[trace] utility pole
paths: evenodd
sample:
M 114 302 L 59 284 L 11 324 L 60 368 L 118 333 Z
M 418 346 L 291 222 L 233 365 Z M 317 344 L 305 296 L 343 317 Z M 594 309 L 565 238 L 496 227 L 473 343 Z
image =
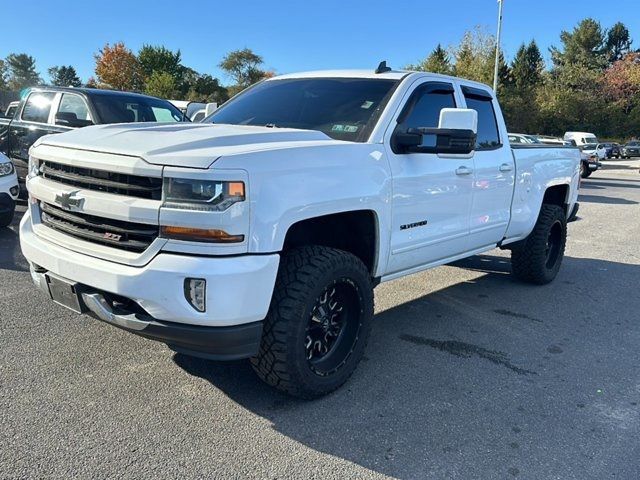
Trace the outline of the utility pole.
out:
M 499 63 L 500 49 L 500 45 L 502 24 L 503 8 L 503 0 L 498 0 L 499 7 L 498 22 L 496 40 L 495 66 L 494 69 L 494 81 L 493 88 L 497 96 L 498 84 Z

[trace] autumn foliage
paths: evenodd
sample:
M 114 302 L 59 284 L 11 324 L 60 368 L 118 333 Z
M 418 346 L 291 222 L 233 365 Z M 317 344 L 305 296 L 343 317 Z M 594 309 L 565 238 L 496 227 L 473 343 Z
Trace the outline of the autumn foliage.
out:
M 96 65 L 95 72 L 99 83 L 110 88 L 118 90 L 138 90 L 142 85 L 143 78 L 140 63 L 136 55 L 121 42 L 118 42 L 111 46 L 107 44 L 95 55 Z

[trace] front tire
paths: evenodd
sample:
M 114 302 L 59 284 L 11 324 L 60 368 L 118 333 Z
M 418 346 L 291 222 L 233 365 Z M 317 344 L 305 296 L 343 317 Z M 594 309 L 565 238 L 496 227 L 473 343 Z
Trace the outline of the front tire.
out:
M 11 210 L 11 211 L 0 214 L 0 227 L 5 227 L 9 226 L 12 222 L 14 217 L 14 210 Z
M 306 246 L 286 252 L 282 258 L 269 311 L 264 323 L 263 337 L 258 355 L 251 359 L 251 363 L 258 376 L 268 384 L 294 396 L 308 399 L 323 396 L 338 388 L 348 380 L 362 358 L 371 330 L 373 314 L 373 287 L 369 272 L 361 260 L 349 253 L 340 250 L 318 246 Z
M 541 285 L 549 283 L 554 280 L 560 268 L 564 254 L 566 244 L 567 224 L 564 209 L 556 205 L 543 204 L 537 221 L 533 230 L 521 244 L 513 247 L 511 256 L 512 272 L 517 278 L 526 282 Z

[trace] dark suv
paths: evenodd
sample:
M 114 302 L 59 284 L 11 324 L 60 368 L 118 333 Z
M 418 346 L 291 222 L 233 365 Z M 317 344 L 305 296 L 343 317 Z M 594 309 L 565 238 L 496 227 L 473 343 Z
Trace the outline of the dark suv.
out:
M 622 151 L 621 153 L 623 158 L 640 157 L 640 141 L 631 141 L 622 147 Z
M 189 121 L 176 107 L 166 100 L 134 93 L 88 88 L 46 87 L 36 87 L 29 90 L 20 102 L 12 118 L 0 118 L 0 151 L 9 157 L 14 163 L 20 184 L 23 184 L 27 173 L 29 148 L 43 135 L 59 133 L 91 125 L 136 122 L 174 122 Z

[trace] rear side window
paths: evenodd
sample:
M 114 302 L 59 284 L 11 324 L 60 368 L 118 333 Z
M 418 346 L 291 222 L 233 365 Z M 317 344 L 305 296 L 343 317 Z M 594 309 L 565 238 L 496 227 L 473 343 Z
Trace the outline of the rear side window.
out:
M 456 108 L 453 86 L 446 84 L 430 83 L 419 87 L 414 93 L 412 98 L 409 102 L 409 109 L 401 115 L 399 120 L 405 128 L 434 127 L 438 127 L 441 110 L 445 108 Z
M 467 104 L 467 108 L 476 110 L 478 114 L 478 128 L 476 146 L 476 150 L 484 150 L 491 149 L 501 146 L 496 115 L 493 106 L 492 100 L 488 93 L 478 89 L 463 87 L 463 90 Z
M 52 92 L 35 92 L 30 94 L 24 107 L 21 118 L 21 120 L 42 123 L 47 123 L 53 100 L 56 94 Z
M 62 97 L 58 110 L 58 114 L 60 117 L 72 120 L 74 126 L 87 126 L 92 124 L 91 118 L 88 107 L 84 99 L 78 95 L 64 93 Z

